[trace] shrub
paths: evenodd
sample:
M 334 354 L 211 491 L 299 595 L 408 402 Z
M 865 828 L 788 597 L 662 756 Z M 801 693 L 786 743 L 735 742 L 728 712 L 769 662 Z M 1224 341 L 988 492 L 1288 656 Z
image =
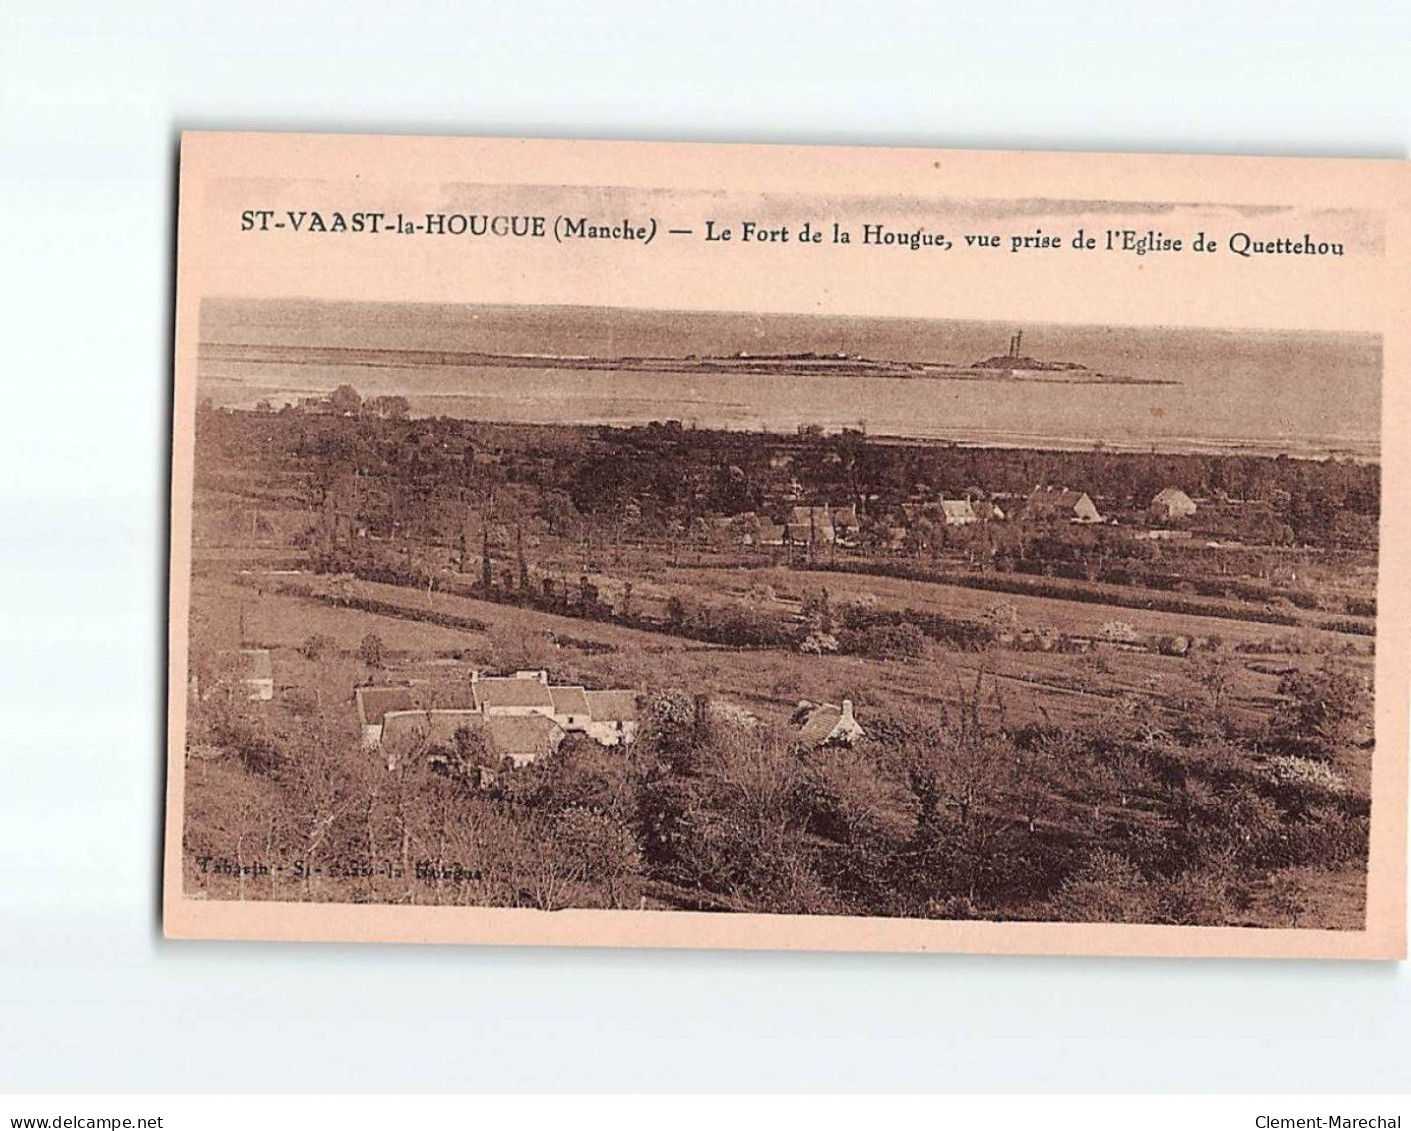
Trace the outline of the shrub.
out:
M 1129 622 L 1115 620 L 1105 621 L 1100 630 L 1100 636 L 1103 640 L 1113 643 L 1136 643 L 1139 638 L 1137 632 Z
M 1163 655 L 1174 656 L 1184 656 L 1190 651 L 1190 638 L 1183 635 L 1163 635 L 1157 638 L 1156 647 L 1158 652 Z
M 1228 924 L 1232 919 L 1238 895 L 1218 872 L 1210 870 L 1200 870 L 1185 873 L 1157 888 L 1155 922 L 1174 925 L 1215 925 Z
M 382 667 L 385 658 L 384 647 L 381 637 L 374 633 L 368 633 L 362 639 L 359 646 L 359 656 L 369 667 L 376 668 Z
M 1289 755 L 1270 757 L 1268 764 L 1270 775 L 1276 785 L 1340 794 L 1345 788 L 1345 780 L 1330 764 L 1324 761 Z
M 1019 618 L 1017 607 L 1013 603 L 1006 601 L 997 601 L 988 605 L 982 613 L 983 620 L 999 631 L 1011 630 L 1018 624 Z
M 881 660 L 908 660 L 923 657 L 927 650 L 926 636 L 915 625 L 904 623 L 895 625 L 877 625 L 862 631 L 846 631 L 840 635 L 839 642 L 844 651 Z
M 1375 598 L 1353 596 L 1346 599 L 1345 608 L 1348 614 L 1354 616 L 1375 617 L 1377 613 L 1377 603 Z
M 306 637 L 298 647 L 299 653 L 305 658 L 311 661 L 318 661 L 336 648 L 336 641 L 326 634 L 315 633 Z
M 1282 844 L 1277 863 L 1288 865 L 1314 864 L 1325 868 L 1350 863 L 1365 864 L 1368 851 L 1369 823 L 1365 814 L 1352 814 L 1343 805 L 1320 805 L 1311 807 L 1298 819 L 1290 823 Z
M 804 653 L 818 655 L 836 653 L 839 649 L 839 641 L 837 637 L 829 633 L 815 631 L 808 634 L 799 645 L 799 650 Z
M 1152 921 L 1154 910 L 1153 895 L 1147 882 L 1135 865 L 1125 857 L 1100 848 L 1090 856 L 1085 863 L 1064 881 L 1051 902 L 1054 918 L 1072 922 L 1139 923 Z
M 1291 750 L 1329 756 L 1356 743 L 1361 729 L 1370 722 L 1371 697 L 1367 679 L 1360 673 L 1329 658 L 1312 671 L 1294 670 L 1280 679 L 1279 692 L 1287 699 L 1276 714 L 1273 726 L 1275 736 Z

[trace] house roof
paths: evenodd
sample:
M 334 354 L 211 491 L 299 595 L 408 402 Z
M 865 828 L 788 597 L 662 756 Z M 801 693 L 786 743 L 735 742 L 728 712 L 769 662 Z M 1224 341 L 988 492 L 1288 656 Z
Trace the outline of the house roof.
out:
M 450 746 L 458 731 L 466 729 L 483 734 L 496 753 L 519 762 L 526 762 L 555 751 L 565 735 L 562 728 L 546 716 L 486 716 L 477 711 L 435 710 L 388 712 L 385 716 L 382 747 Z
M 759 524 L 757 538 L 761 542 L 777 540 L 782 542 L 786 529 L 785 525 L 762 520 Z
M 540 707 L 552 710 L 554 705 L 549 687 L 538 679 L 513 677 L 490 677 L 477 680 L 472 684 L 477 707 Z
M 638 718 L 637 692 L 629 690 L 618 690 L 590 691 L 584 692 L 593 721 L 625 721 L 634 720 Z
M 790 509 L 790 524 L 798 523 L 807 527 L 811 521 L 815 526 L 832 525 L 832 519 L 830 511 L 826 505 L 820 506 L 795 505 Z
M 463 728 L 480 729 L 485 717 L 476 710 L 421 710 L 387 711 L 383 717 L 382 746 L 395 748 L 402 747 L 410 749 L 423 745 L 449 745 L 454 742 L 455 733 Z
M 940 505 L 944 514 L 947 518 L 972 518 L 976 517 L 974 509 L 971 503 L 967 498 L 957 500 L 942 500 Z
M 800 731 L 800 739 L 812 745 L 821 744 L 830 737 L 842 718 L 842 709 L 834 704 L 826 703 L 817 707 L 809 714 Z
M 584 688 L 580 686 L 551 686 L 549 690 L 555 715 L 589 716 L 591 712 Z
M 1174 504 L 1179 505 L 1189 505 L 1194 506 L 1194 500 L 1185 492 L 1179 488 L 1173 486 L 1169 486 L 1159 491 L 1152 501 L 1152 505 Z
M 410 689 L 402 686 L 359 686 L 355 690 L 358 718 L 361 725 L 381 725 L 387 713 L 393 711 L 410 711 L 413 706 Z
M 565 731 L 551 719 L 537 715 L 525 716 L 489 716 L 484 718 L 483 725 L 486 733 L 497 752 L 519 763 L 554 753 L 565 736 Z
M 1043 514 L 1056 514 L 1070 512 L 1080 507 L 1091 507 L 1096 509 L 1091 499 L 1086 493 L 1070 489 L 1054 489 L 1040 487 L 1030 494 L 1025 506 L 1031 512 Z
M 1070 507 L 1077 504 L 1083 493 L 1071 489 L 1059 488 L 1037 487 L 1028 497 L 1028 503 L 1058 507 Z

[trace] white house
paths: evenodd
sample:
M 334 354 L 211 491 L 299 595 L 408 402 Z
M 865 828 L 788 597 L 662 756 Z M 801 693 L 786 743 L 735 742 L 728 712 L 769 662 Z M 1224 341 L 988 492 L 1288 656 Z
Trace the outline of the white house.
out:
M 639 726 L 638 694 L 627 690 L 588 691 L 584 693 L 589 709 L 590 719 L 585 728 L 587 735 L 604 746 L 628 745 L 635 739 Z
M 805 704 L 802 713 L 803 721 L 799 736 L 801 741 L 812 746 L 822 746 L 832 744 L 849 745 L 866 736 L 864 730 L 854 717 L 852 700 L 844 699 L 841 706 L 829 703 L 809 707 Z
M 1088 493 L 1073 490 L 1038 487 L 1029 496 L 1025 505 L 1025 517 L 1030 520 L 1060 520 L 1088 524 L 1099 523 L 1104 520 Z
M 941 500 L 940 505 L 945 525 L 950 526 L 959 526 L 972 524 L 977 521 L 977 515 L 969 498 L 957 500 Z
M 586 732 L 591 719 L 591 710 L 585 690 L 582 686 L 551 686 L 549 689 L 553 710 L 552 716 L 555 722 L 567 732 Z
M 1149 507 L 1149 513 L 1154 521 L 1169 521 L 1191 517 L 1196 514 L 1197 506 L 1194 500 L 1182 490 L 1173 486 L 1168 486 L 1159 492 L 1152 500 Z

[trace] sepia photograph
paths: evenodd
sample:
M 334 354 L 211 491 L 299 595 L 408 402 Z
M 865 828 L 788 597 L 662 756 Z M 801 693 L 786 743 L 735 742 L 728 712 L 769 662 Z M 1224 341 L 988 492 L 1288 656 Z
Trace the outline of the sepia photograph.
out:
M 1361 930 L 1365 919 L 1379 507 L 1380 339 L 1365 335 L 616 310 L 205 299 L 199 325 L 183 877 L 186 894 L 207 899 L 1266 927 Z
M 1401 948 L 1397 838 L 1402 837 L 1404 611 L 1385 589 L 1383 438 L 1388 415 L 1387 325 L 1380 320 L 1387 231 L 1375 169 L 1272 205 L 1261 170 L 1214 161 L 1190 174 L 1222 194 L 1197 203 L 1163 160 L 794 150 L 787 158 L 743 148 L 193 136 L 183 166 L 183 247 L 178 310 L 166 911 L 172 933 L 593 945 L 1383 955 Z M 1034 194 L 1061 175 L 1124 190 L 1107 196 Z M 869 174 L 849 190 L 810 188 L 840 161 Z M 389 159 L 414 182 L 365 181 L 356 170 Z
M 892 1123 L 1041 1131 L 1400 1131 L 1411 1108 L 1411 967 L 1407 967 L 1411 710 L 1411 90 L 1411 4 L 1084 5 L 507 3 L 24 4 L 0 16 L 0 266 L 9 421 L 0 566 L 8 750 L 0 802 L 0 1127 L 133 1129 L 567 1125 L 839 1128 Z

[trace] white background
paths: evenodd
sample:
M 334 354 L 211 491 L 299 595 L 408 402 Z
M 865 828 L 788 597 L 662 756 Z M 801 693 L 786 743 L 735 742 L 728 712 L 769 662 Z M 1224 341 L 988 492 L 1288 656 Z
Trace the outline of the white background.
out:
M 163 749 L 166 521 L 176 132 L 186 127 L 1405 157 L 1411 132 L 1411 4 L 1167 3 L 988 5 L 722 3 L 657 5 L 407 3 L 16 4 L 0 3 L 0 718 L 0 1090 L 801 1089 L 1374 1090 L 1411 1087 L 1411 972 L 1396 965 L 650 952 L 497 951 L 462 948 L 168 944 L 159 939 L 157 903 Z

